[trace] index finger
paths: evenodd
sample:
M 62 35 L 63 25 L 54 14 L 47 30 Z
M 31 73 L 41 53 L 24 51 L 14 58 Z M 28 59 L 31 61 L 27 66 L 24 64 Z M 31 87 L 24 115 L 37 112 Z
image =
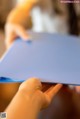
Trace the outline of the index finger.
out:
M 30 37 L 27 33 L 24 27 L 16 25 L 18 26 L 16 27 L 15 28 L 16 34 L 20 37 L 25 41 L 28 39 L 30 39 Z
M 58 84 L 55 86 L 50 86 L 52 87 L 48 89 L 48 90 L 44 93 L 48 95 L 50 99 L 51 99 L 59 92 L 63 85 L 64 84 Z

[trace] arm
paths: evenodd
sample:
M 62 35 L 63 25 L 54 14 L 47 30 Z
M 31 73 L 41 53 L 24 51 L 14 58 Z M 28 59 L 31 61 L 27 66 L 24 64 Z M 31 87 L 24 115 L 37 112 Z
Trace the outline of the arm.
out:
M 55 87 L 51 87 L 50 89 L 43 93 L 41 90 L 42 88 L 42 86 L 39 80 L 34 78 L 33 78 L 31 79 L 30 79 L 21 84 L 20 88 L 19 89 L 19 90 L 14 98 L 6 110 L 7 114 L 7 119 L 19 119 L 17 118 L 22 119 L 37 119 L 38 113 L 39 115 L 40 110 L 48 106 L 52 100 L 54 96 L 58 93 L 62 86 L 62 84 L 57 84 Z
M 28 16 L 29 16 L 31 10 L 37 2 L 37 0 L 23 0 L 22 4 L 18 4 L 10 13 L 7 19 L 7 23 L 21 24 L 22 24 L 26 21 Z

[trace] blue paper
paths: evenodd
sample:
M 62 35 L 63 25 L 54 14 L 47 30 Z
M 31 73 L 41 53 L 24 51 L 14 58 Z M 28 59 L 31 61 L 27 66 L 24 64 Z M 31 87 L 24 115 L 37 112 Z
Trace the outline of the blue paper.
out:
M 30 35 L 32 39 L 25 42 L 19 38 L 15 41 L 11 47 L 2 59 L 1 58 L 0 65 L 0 77 L 4 78 L 4 80 L 1 80 L 0 78 L 1 83 L 4 82 L 21 82 L 27 79 L 32 77 L 36 77 L 40 78 L 42 82 L 58 83 L 69 84 L 80 85 L 80 40 L 78 37 L 63 35 L 56 34 L 40 33 L 29 32 Z

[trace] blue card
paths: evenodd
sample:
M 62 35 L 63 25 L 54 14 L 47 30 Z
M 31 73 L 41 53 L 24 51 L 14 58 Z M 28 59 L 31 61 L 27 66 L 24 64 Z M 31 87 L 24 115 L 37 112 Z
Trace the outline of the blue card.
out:
M 69 84 L 80 85 L 80 38 L 73 36 L 61 35 L 57 34 L 39 33 L 29 32 L 31 39 L 26 41 L 23 41 L 23 40 L 19 38 L 15 41 L 11 47 L 7 52 L 0 62 L 0 82 L 21 82 L 27 79 L 32 77 L 36 77 L 40 78 L 42 82 L 57 83 Z

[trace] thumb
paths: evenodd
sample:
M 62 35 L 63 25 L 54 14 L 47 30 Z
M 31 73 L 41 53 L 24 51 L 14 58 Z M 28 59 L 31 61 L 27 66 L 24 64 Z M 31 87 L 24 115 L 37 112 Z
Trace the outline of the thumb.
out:
M 27 40 L 30 39 L 29 35 L 27 34 L 25 28 L 24 28 L 21 26 L 17 26 L 17 28 L 15 28 L 15 29 L 17 36 L 21 37 L 25 42 Z

